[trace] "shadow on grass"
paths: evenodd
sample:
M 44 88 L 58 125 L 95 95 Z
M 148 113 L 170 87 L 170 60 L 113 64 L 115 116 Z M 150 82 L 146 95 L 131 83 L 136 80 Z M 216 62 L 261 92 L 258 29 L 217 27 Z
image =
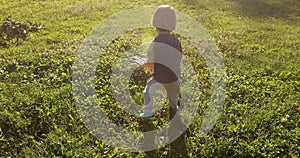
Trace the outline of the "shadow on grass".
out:
M 185 140 L 186 134 L 184 131 L 180 136 L 168 145 L 161 149 L 150 151 L 145 152 L 145 156 L 146 158 L 161 157 L 180 158 L 184 158 L 188 157 L 188 155 L 187 148 Z M 142 126 L 144 131 L 149 131 L 156 130 L 156 129 L 152 123 L 148 123 L 142 122 Z M 143 143 L 145 144 L 143 145 L 148 146 L 155 143 L 155 138 L 150 138 L 146 140 L 148 141 Z M 169 116 L 169 120 L 171 120 L 174 116 L 177 113 L 171 110 L 170 111 Z M 169 153 L 169 155 L 163 155 L 163 152 L 167 150 L 170 148 Z M 178 125 L 176 126 L 180 127 L 184 124 L 180 121 L 182 120 L 176 120 L 182 125 Z M 168 132 L 171 133 L 171 132 L 172 131 Z
M 218 10 L 233 12 L 243 16 L 247 16 L 251 18 L 263 17 L 267 17 L 276 18 L 284 21 L 288 21 L 292 23 L 297 23 L 298 19 L 300 15 L 300 0 L 230 0 L 210 1 L 188 0 L 174 0 L 172 1 L 177 2 L 189 7 L 192 9 L 199 10 L 199 14 L 202 14 L 201 10 L 207 8 L 214 10 Z
M 238 12 L 247 16 L 252 17 L 272 17 L 286 20 L 286 18 L 293 16 L 299 16 L 300 1 L 296 0 L 245 0 L 230 0 L 233 2 L 238 5 L 237 6 Z M 297 14 L 299 15 L 294 15 Z
M 186 147 L 185 137 L 186 137 L 184 132 L 183 134 L 170 144 L 170 154 L 169 154 L 171 158 L 184 158 L 188 157 L 187 146 Z

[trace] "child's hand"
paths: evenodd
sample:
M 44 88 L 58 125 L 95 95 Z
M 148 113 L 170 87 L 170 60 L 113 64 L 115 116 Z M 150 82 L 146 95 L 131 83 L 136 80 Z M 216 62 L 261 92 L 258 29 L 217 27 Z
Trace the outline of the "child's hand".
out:
M 149 74 L 153 74 L 154 70 L 154 63 L 152 62 L 147 62 L 149 63 L 145 63 L 143 66 L 145 72 Z

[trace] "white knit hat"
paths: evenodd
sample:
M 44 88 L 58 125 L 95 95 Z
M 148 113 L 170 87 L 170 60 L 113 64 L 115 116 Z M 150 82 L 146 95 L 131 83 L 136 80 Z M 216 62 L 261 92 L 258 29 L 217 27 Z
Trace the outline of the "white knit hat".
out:
M 176 26 L 176 15 L 175 10 L 171 7 L 167 5 L 160 5 L 155 11 L 152 21 L 152 25 L 158 28 L 165 29 L 171 31 L 175 30 Z

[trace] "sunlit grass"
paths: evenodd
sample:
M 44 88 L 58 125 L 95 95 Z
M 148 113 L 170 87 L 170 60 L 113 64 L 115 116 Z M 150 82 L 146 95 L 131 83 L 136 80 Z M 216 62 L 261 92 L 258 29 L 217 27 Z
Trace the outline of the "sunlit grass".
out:
M 139 1 L 66 1 L 11 1 L 5 0 L 0 2 L 0 20 L 3 21 L 8 16 L 22 23 L 29 22 L 42 24 L 46 28 L 31 34 L 27 39 L 17 44 L 12 42 L 8 48 L 0 47 L 0 156 L 27 157 L 49 156 L 74 157 L 178 157 L 180 154 L 186 157 L 300 157 L 299 140 L 300 135 L 299 122 L 300 93 L 299 18 L 299 1 L 259 0 L 239 1 L 235 0 L 205 1 L 192 0 L 156 1 L 143 2 Z M 72 94 L 71 69 L 74 59 L 82 41 L 95 26 L 110 15 L 119 11 L 141 5 L 147 6 L 152 5 L 157 6 L 166 2 L 177 9 L 186 13 L 200 22 L 212 36 L 224 58 L 228 76 L 226 98 L 223 114 L 207 137 L 199 137 L 198 133 L 209 98 L 209 77 L 206 67 L 203 63 L 203 59 L 195 59 L 200 61 L 195 65 L 198 69 L 200 82 L 203 86 L 202 103 L 197 117 L 181 139 L 170 145 L 150 152 L 130 153 L 109 146 L 94 137 L 85 127 L 75 108 Z M 107 112 L 113 120 L 127 128 L 140 131 L 156 128 L 167 122 L 166 111 L 158 114 L 156 122 L 150 125 L 141 124 L 137 118 L 127 115 L 124 111 L 106 108 Z M 146 28 L 127 33 L 122 38 L 116 39 L 121 45 L 112 45 L 108 50 L 112 52 L 119 52 L 125 47 L 129 49 L 141 43 L 150 42 L 155 35 L 155 28 Z M 182 38 L 185 53 L 194 49 L 189 43 Z M 104 65 L 100 64 L 97 70 L 104 70 L 105 66 L 109 66 L 109 62 Z M 109 105 L 113 98 L 108 98 L 103 105 Z M 142 94 L 136 93 L 137 100 L 142 101 Z M 108 72 L 97 79 L 107 79 Z M 97 90 L 108 91 L 101 84 Z

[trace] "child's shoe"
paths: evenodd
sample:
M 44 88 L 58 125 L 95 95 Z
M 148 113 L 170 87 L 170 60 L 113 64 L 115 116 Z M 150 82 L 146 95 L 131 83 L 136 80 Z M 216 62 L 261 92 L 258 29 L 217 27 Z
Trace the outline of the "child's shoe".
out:
M 144 122 L 150 122 L 151 120 L 152 115 L 150 114 L 141 113 L 140 116 L 141 120 Z

